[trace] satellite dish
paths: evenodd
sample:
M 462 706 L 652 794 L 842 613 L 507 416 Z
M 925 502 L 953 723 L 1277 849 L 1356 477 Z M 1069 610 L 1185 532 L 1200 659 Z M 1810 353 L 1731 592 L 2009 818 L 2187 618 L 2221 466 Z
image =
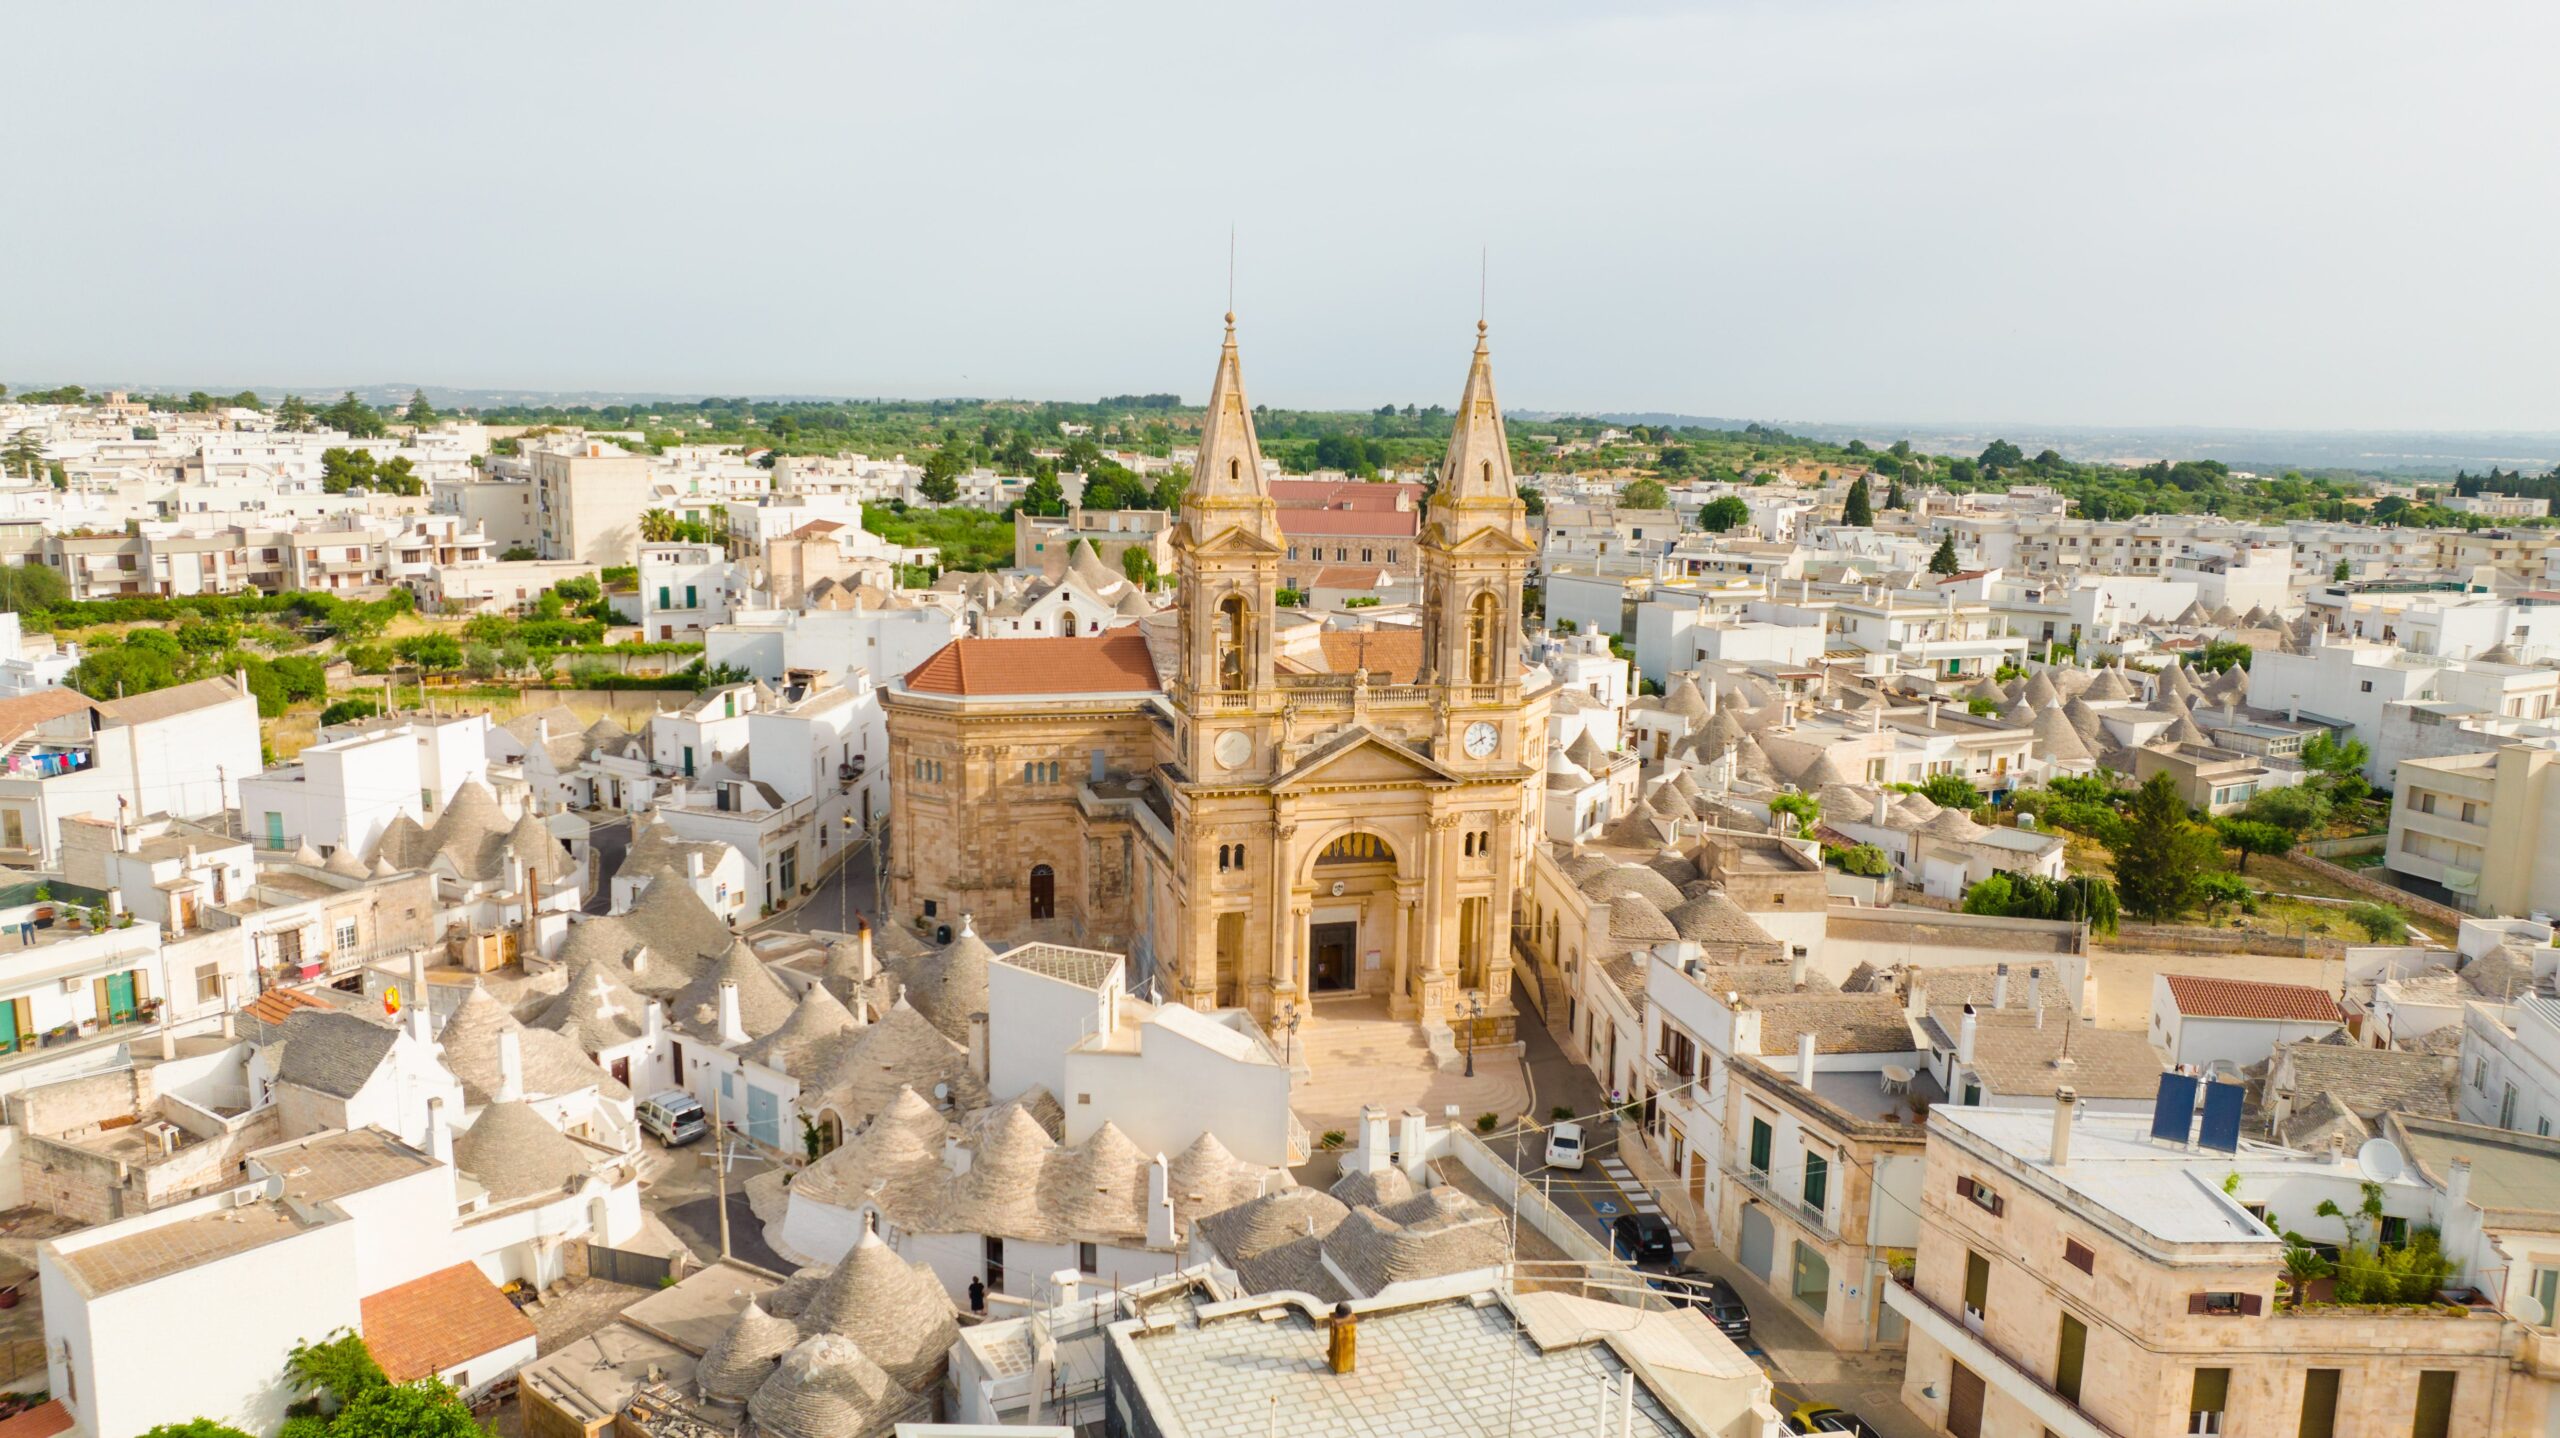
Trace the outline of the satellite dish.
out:
M 2395 1145 L 2385 1138 L 2377 1137 L 2365 1142 L 2358 1150 L 2356 1160 L 2358 1168 L 2365 1179 L 2377 1183 L 2389 1183 L 2401 1177 L 2406 1171 L 2405 1159 Z

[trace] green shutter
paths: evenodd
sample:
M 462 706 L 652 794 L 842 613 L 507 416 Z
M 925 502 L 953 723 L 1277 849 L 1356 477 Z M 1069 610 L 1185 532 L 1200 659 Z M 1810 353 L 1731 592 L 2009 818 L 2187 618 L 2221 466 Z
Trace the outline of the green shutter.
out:
M 2420 1372 L 2414 1418 L 2411 1431 L 2413 1438 L 2449 1438 L 2454 1396 L 2456 1373 L 2449 1370 L 2429 1370 Z
M 1974 1312 L 1987 1314 L 1987 1295 L 1990 1272 L 1988 1260 L 1980 1254 L 1968 1251 L 1966 1259 L 1966 1271 L 1964 1295 L 1965 1307 Z
M 1755 1171 L 1765 1174 L 1770 1167 L 1773 1136 L 1771 1127 L 1766 1121 L 1754 1118 L 1752 1122 L 1750 1145 L 1750 1164 Z
M 2068 1313 L 2061 1316 L 2054 1388 L 2059 1394 L 2075 1404 L 2080 1402 L 2087 1333 L 2086 1325 Z
M 1820 1155 L 1808 1154 L 1805 1163 L 1803 1190 L 1803 1202 L 1808 1209 L 1818 1213 L 1824 1209 L 1827 1197 L 1827 1181 L 1828 1159 Z
M 2191 1413 L 2221 1413 L 2227 1409 L 2230 1369 L 2218 1368 L 2196 1368 L 2192 1382 L 2190 1408 Z

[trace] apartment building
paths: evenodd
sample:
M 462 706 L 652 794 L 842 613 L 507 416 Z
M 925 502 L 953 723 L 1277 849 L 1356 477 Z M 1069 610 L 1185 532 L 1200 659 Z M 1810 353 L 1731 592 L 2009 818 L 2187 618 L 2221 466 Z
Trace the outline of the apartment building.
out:
M 2471 913 L 2511 917 L 2560 911 L 2560 829 L 2552 809 L 2560 800 L 2559 752 L 2539 745 L 2509 742 L 2487 752 L 2402 761 L 2384 851 L 2384 865 Z
M 191 818 L 219 814 L 235 801 L 240 781 L 258 774 L 262 755 L 256 705 L 243 677 L 232 675 L 100 703 L 67 689 L 51 689 L 0 702 L 0 862 L 50 869 L 57 858 L 61 822 L 79 816 L 132 819 L 162 813 Z
M 545 449 L 531 456 L 536 546 L 543 559 L 574 559 L 604 568 L 635 564 L 643 512 L 657 506 L 656 479 L 647 457 L 630 454 L 604 441 L 590 439 L 569 450 Z
M 1158 573 L 1171 574 L 1174 565 L 1170 539 L 1174 517 L 1168 510 L 1089 510 L 1072 505 L 1063 517 L 1038 516 L 1016 511 L 1014 568 L 1036 572 L 1049 579 L 1062 577 L 1078 544 L 1091 542 L 1103 563 L 1114 573 L 1124 573 L 1124 554 L 1132 548 L 1144 551 Z
M 1938 1431 L 1964 1438 L 2145 1438 L 2195 1434 L 2418 1437 L 2541 1432 L 2551 1367 L 2541 1336 L 2512 1318 L 2534 1278 L 2488 1256 L 2487 1232 L 2517 1229 L 2523 1217 L 2480 1208 L 2517 1202 L 2551 1156 L 2493 1148 L 2478 1132 L 2435 1121 L 2393 1127 L 2408 1162 L 2372 1186 L 2353 1156 L 2240 1144 L 2235 1133 L 2195 1140 L 2191 1092 L 2170 1076 L 2164 1115 L 2080 1113 L 2065 1082 L 2051 1112 L 1939 1106 L 1930 1113 L 1913 1276 L 1884 1293 L 1911 1326 L 1903 1401 Z M 2281 1287 L 2286 1248 L 2270 1224 L 2328 1245 L 2349 1241 L 2348 1226 L 2319 1207 L 2357 1214 L 2371 1193 L 2381 1208 L 2380 1232 L 2433 1225 L 2463 1267 L 2461 1298 L 2453 1307 L 2291 1303 Z M 2495 1164 L 2497 1197 L 2482 1194 L 2473 1170 Z
M 1904 672 L 1943 678 L 1959 678 L 1990 674 L 2003 666 L 2023 663 L 2029 640 L 2014 633 L 1988 603 L 1960 601 L 1954 592 L 1943 590 L 1937 603 L 1915 596 L 1916 603 L 1899 602 L 1894 591 L 1886 590 L 1862 598 L 1842 601 L 1830 610 L 1829 627 L 1836 648 L 1856 649 L 1870 655 L 1889 655 Z

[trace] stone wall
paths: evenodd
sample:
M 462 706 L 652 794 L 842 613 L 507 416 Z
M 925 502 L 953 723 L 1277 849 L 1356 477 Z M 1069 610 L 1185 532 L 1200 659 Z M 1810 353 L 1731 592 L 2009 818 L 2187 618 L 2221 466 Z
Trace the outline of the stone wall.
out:
M 119 1119 L 130 1120 L 148 1110 L 155 1096 L 148 1069 L 137 1066 L 102 1072 L 22 1090 L 9 1099 L 10 1119 L 30 1136 L 49 1137 L 96 1128 Z
M 2342 942 L 2324 937 L 2288 935 L 2243 928 L 2232 929 L 2185 925 L 2147 925 L 2124 923 L 2117 934 L 2100 940 L 2107 946 L 2147 951 L 2198 954 L 2255 954 L 2343 961 L 2346 946 Z
M 2327 877 L 2379 902 L 2390 904 L 2416 916 L 2457 928 L 2466 916 L 2460 911 L 2389 884 L 2364 873 L 2332 863 L 2304 849 L 2295 853 L 2293 859 L 2311 871 Z

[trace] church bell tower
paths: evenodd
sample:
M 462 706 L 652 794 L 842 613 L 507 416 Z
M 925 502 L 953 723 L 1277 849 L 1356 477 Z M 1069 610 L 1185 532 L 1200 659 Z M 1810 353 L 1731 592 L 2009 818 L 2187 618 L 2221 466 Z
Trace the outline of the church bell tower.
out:
M 1485 323 L 1481 323 L 1437 487 L 1426 509 L 1420 545 L 1424 596 L 1424 664 L 1426 681 L 1441 687 L 1447 711 L 1442 747 L 1450 762 L 1467 768 L 1520 764 L 1524 756 L 1517 718 L 1521 683 L 1521 621 L 1526 580 L 1536 551 L 1516 489 L 1507 436 L 1493 387 Z
M 1182 636 L 1179 707 L 1186 713 L 1183 766 L 1194 780 L 1222 780 L 1267 771 L 1273 758 L 1268 724 L 1279 708 L 1273 636 L 1279 568 L 1285 545 L 1240 373 L 1233 314 L 1229 313 L 1192 479 L 1172 535 Z

